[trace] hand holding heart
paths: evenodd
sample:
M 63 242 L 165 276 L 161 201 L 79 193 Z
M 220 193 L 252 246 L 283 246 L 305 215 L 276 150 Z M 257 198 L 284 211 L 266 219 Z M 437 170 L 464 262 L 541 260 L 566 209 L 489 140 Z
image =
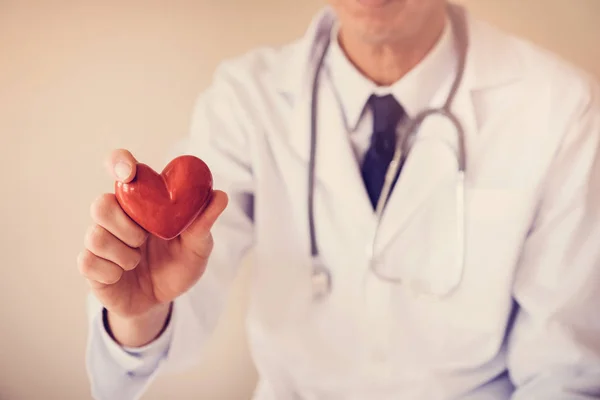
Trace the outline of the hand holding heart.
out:
M 215 221 L 225 208 L 228 200 L 224 192 L 212 189 L 212 177 L 208 168 L 202 161 L 194 157 L 186 156 L 173 160 L 160 175 L 151 170 L 147 165 L 141 164 L 126 150 L 117 150 L 111 154 L 108 163 L 109 172 L 116 179 L 115 192 L 102 195 L 93 202 L 91 212 L 94 223 L 90 228 L 85 238 L 85 248 L 78 258 L 78 264 L 81 274 L 88 280 L 95 295 L 109 311 L 123 318 L 135 318 L 167 304 L 188 290 L 202 276 L 213 245 L 211 229 Z

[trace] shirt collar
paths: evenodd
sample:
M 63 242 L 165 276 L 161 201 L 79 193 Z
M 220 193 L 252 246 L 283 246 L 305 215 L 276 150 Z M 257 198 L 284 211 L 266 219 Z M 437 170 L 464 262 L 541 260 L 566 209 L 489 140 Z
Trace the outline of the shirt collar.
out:
M 390 86 L 378 86 L 363 75 L 349 60 L 341 48 L 338 39 L 338 25 L 336 24 L 331 31 L 331 43 L 325 64 L 327 68 L 340 102 L 347 125 L 351 130 L 355 130 L 362 115 L 366 102 L 372 94 L 381 95 L 392 94 L 403 107 L 409 117 L 414 117 L 418 112 L 427 107 L 435 93 L 455 68 L 451 67 L 456 58 L 452 34 L 449 21 L 447 21 L 442 35 L 434 47 L 421 62 L 402 78 Z

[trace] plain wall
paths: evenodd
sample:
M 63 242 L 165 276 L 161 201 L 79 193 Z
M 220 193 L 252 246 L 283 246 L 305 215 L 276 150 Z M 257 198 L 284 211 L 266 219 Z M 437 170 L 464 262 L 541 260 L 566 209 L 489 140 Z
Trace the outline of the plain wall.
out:
M 129 148 L 142 161 L 157 167 L 162 166 L 166 150 L 176 137 L 186 134 L 193 100 L 209 81 L 215 66 L 222 58 L 232 56 L 258 45 L 283 43 L 300 35 L 323 2 L 315 0 L 223 0 L 53 1 L 0 0 L 0 164 L 2 168 L 2 193 L 0 200 L 0 400 L 90 399 L 84 363 L 84 354 L 87 331 L 85 308 L 86 284 L 79 275 L 74 261 L 83 244 L 83 234 L 90 221 L 88 211 L 90 202 L 103 191 L 112 191 L 112 183 L 103 170 L 103 158 L 115 147 Z M 477 14 L 553 50 L 600 76 L 600 0 L 474 0 L 465 2 Z M 256 379 L 241 330 L 244 307 L 243 276 L 208 354 L 197 369 L 175 377 L 160 377 L 151 387 L 145 399 L 247 399 Z

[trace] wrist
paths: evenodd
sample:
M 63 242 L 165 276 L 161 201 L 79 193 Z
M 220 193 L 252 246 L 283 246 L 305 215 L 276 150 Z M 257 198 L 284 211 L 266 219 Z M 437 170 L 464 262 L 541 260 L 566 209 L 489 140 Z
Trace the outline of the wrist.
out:
M 132 316 L 122 316 L 106 309 L 103 310 L 103 320 L 105 328 L 107 332 L 115 342 L 124 347 L 141 347 L 150 343 L 159 337 L 164 331 L 168 325 L 171 317 L 172 303 L 167 303 L 156 306 L 144 313 Z

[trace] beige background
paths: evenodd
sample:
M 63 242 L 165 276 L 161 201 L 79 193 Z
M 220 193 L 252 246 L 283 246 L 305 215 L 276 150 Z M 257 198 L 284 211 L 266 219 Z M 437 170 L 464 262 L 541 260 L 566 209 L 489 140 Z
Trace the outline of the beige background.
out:
M 75 258 L 82 245 L 82 235 L 88 223 L 88 203 L 102 191 L 111 191 L 111 183 L 101 167 L 104 156 L 114 147 L 128 147 L 143 161 L 158 167 L 174 137 L 185 134 L 193 100 L 207 83 L 217 61 L 260 44 L 278 44 L 299 36 L 322 3 L 316 0 L 163 0 L 126 1 L 0 0 L 0 143 L 3 186 L 0 205 L 0 399 L 90 399 L 84 366 L 86 285 L 76 272 Z M 556 51 L 600 76 L 600 0 L 474 0 L 466 2 L 476 13 Z M 238 290 L 209 355 L 196 370 L 177 377 L 161 377 L 151 388 L 145 399 L 244 399 L 252 389 L 255 379 L 240 330 L 244 293 Z

